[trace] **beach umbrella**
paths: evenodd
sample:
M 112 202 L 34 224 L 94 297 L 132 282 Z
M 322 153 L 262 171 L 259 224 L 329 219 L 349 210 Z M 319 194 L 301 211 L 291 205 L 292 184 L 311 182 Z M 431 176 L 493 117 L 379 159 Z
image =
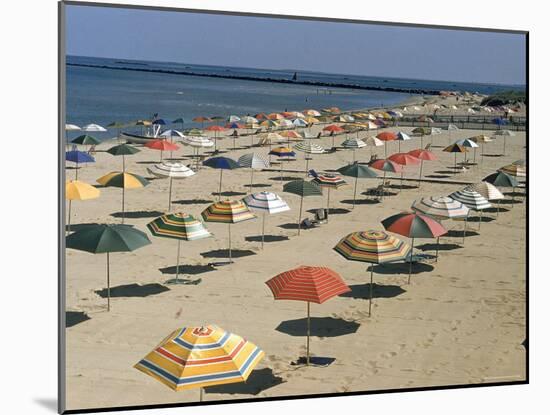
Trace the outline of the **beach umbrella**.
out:
M 100 194 L 100 190 L 84 182 L 76 180 L 71 181 L 67 181 L 65 188 L 65 197 L 68 201 L 68 212 L 67 227 L 67 231 L 70 232 L 71 213 L 72 201 L 75 200 L 87 200 L 97 198 Z
M 88 124 L 82 127 L 81 129 L 82 131 L 91 132 L 106 132 L 107 130 L 103 127 L 101 125 L 95 124 L 91 123 L 93 124 Z
M 292 121 L 293 126 L 298 127 L 306 127 L 308 126 L 308 122 L 305 119 L 301 118 L 297 118 Z
M 338 133 L 344 132 L 345 130 L 341 127 L 337 125 L 333 124 L 326 126 L 323 129 L 323 131 L 329 132 L 332 137 L 332 147 L 336 146 L 335 145 L 335 134 Z M 321 118 L 319 118 L 319 121 L 321 121 Z
M 279 133 L 281 136 L 287 139 L 287 145 L 290 144 L 290 140 L 297 141 L 301 141 L 305 138 L 304 137 L 294 130 L 286 130 Z
M 141 188 L 147 186 L 149 183 L 149 181 L 142 177 L 136 174 L 125 172 L 112 172 L 108 174 L 103 176 L 96 180 L 100 184 L 106 187 L 117 187 L 122 189 L 122 223 L 124 223 L 125 215 L 125 189 Z
M 420 167 L 419 178 L 419 182 L 418 186 L 420 187 L 421 180 L 422 176 L 423 164 L 424 161 L 433 161 L 437 160 L 437 158 L 434 153 L 430 151 L 420 148 L 421 149 L 416 149 L 409 152 L 409 154 L 410 154 L 417 158 L 421 161 Z
M 316 117 L 321 116 L 321 113 L 319 111 L 312 109 L 308 109 L 301 112 L 304 112 L 302 113 L 309 116 Z
M 397 134 L 393 132 L 387 131 L 379 133 L 375 137 L 384 142 L 385 150 L 385 157 L 387 154 L 387 142 L 397 140 Z
M 173 139 L 175 137 L 180 138 L 184 138 L 184 134 L 177 130 L 171 129 L 163 131 L 161 134 L 159 134 L 160 137 Z
M 225 127 L 220 126 L 216 125 L 213 125 L 208 127 L 204 130 L 209 131 L 214 131 L 214 151 L 217 151 L 217 142 L 218 134 L 219 132 L 223 132 L 227 130 Z
M 347 114 L 342 114 L 333 118 L 333 121 L 338 122 L 346 123 L 347 122 L 354 122 L 355 120 L 356 119 L 352 116 Z
M 455 141 L 455 145 L 456 144 L 460 145 L 466 148 L 473 148 L 474 150 L 474 158 L 473 160 L 475 164 L 476 148 L 480 147 L 479 146 L 476 142 L 470 139 L 466 138 Z M 465 157 L 464 161 L 466 161 L 466 154 L 465 152 Z
M 412 130 L 412 133 L 415 135 L 420 136 L 421 140 L 421 147 L 423 147 L 423 137 L 427 135 L 431 135 L 432 133 L 432 128 L 428 127 L 417 127 Z
M 181 124 L 181 128 L 183 131 L 184 125 L 184 121 L 183 117 L 179 117 L 172 121 L 172 124 L 175 124 L 180 123 Z
M 255 118 L 258 120 L 265 119 L 263 120 L 267 119 L 267 115 L 264 113 L 257 113 L 259 114 L 255 114 L 254 117 Z
M 448 134 L 448 144 L 450 145 L 451 138 L 452 132 L 457 131 L 459 131 L 459 129 L 456 125 L 452 124 L 448 124 L 446 130 L 447 128 Z
M 192 121 L 201 123 L 201 128 L 205 127 L 204 126 L 204 123 L 208 123 L 213 121 L 211 118 L 203 116 L 200 116 L 193 118 Z
M 498 187 L 512 187 L 513 190 L 512 195 L 513 193 L 512 199 L 515 200 L 515 189 L 519 184 L 516 178 L 512 176 L 501 171 L 497 171 L 497 172 L 489 175 L 482 180 L 489 183 L 490 183 Z
M 254 170 L 257 169 L 259 170 L 269 168 L 271 163 L 267 160 L 261 155 L 256 153 L 250 153 L 239 157 L 238 162 L 239 165 L 244 168 L 250 168 L 251 172 L 250 187 L 251 190 L 253 187 L 253 178 Z
M 75 171 L 75 180 L 79 179 L 78 178 L 78 174 L 79 164 L 82 163 L 95 162 L 95 158 L 88 153 L 76 150 L 72 150 L 65 153 L 65 160 L 72 162 L 76 164 Z
M 100 140 L 92 136 L 85 134 L 77 137 L 71 141 L 71 143 L 83 145 L 89 145 L 88 151 L 90 151 L 92 145 L 96 145 L 100 144 Z
M 176 329 L 133 367 L 159 381 L 174 391 L 178 391 L 194 388 L 199 388 L 200 401 L 202 401 L 203 387 L 226 384 L 245 382 L 265 354 L 253 343 L 235 334 L 228 332 L 218 326 L 209 325 L 198 327 L 185 327 Z
M 375 230 L 369 230 L 361 232 L 354 232 L 341 239 L 333 249 L 346 259 L 374 264 L 382 264 L 404 260 L 408 255 L 411 249 L 410 245 L 403 241 L 383 231 Z M 371 314 L 371 310 L 373 294 L 373 267 L 372 265 L 370 274 L 369 317 Z
M 135 154 L 141 151 L 139 149 L 128 144 L 121 144 L 115 146 L 108 149 L 107 152 L 108 153 L 114 156 L 122 156 L 123 166 L 123 170 L 121 171 L 125 172 L 125 156 Z
M 496 136 L 502 136 L 503 138 L 503 155 L 506 155 L 506 138 L 510 136 L 515 136 L 515 132 L 514 134 L 512 131 L 504 129 L 500 129 L 494 132 L 495 137 Z
M 233 115 L 231 115 L 226 118 L 226 120 L 227 122 L 232 123 L 241 121 L 241 118 L 239 116 Z
M 367 145 L 364 141 L 358 138 L 348 138 L 342 143 L 342 147 L 352 149 L 353 157 L 352 163 L 353 162 L 355 162 L 355 151 L 360 148 L 366 147 Z
M 226 157 L 214 157 L 208 159 L 203 162 L 203 165 L 216 169 L 220 169 L 219 189 L 218 196 L 218 200 L 221 200 L 221 195 L 223 175 L 223 170 L 232 170 L 241 167 L 236 161 L 230 158 Z
M 321 188 L 317 184 L 310 182 L 308 182 L 302 179 L 288 182 L 283 186 L 283 191 L 294 194 L 300 196 L 300 205 L 298 223 L 298 235 L 300 235 L 301 225 L 301 218 L 302 214 L 303 202 L 304 197 L 315 196 L 321 196 L 322 192 Z
M 278 121 L 279 127 L 289 128 L 294 126 L 294 125 L 291 120 L 286 119 L 282 119 Z
M 322 146 L 309 142 L 300 142 L 293 147 L 293 149 L 302 152 L 306 154 L 305 158 L 306 162 L 305 168 L 306 174 L 309 168 L 309 163 L 310 157 L 306 156 L 309 154 L 322 154 L 326 151 Z
M 401 131 L 399 131 L 396 135 L 396 139 L 398 142 L 398 152 L 402 152 L 400 150 L 400 143 L 401 141 L 405 141 L 412 140 L 412 138 L 407 134 Z
M 446 147 L 441 151 L 452 153 L 454 153 L 454 172 L 456 175 L 456 163 L 457 165 L 456 159 L 457 153 L 463 153 L 467 152 L 467 149 L 463 146 L 456 143 Z
M 204 137 L 204 134 L 202 130 L 201 129 L 193 128 L 189 130 L 188 129 L 187 134 L 188 136 L 203 137 Z
M 148 142 L 144 144 L 145 147 L 156 150 L 160 151 L 160 162 L 162 162 L 163 158 L 162 156 L 164 151 L 174 151 L 179 149 L 179 146 L 168 141 L 164 139 L 157 139 Z
M 492 206 L 490 202 L 478 192 L 470 188 L 467 187 L 463 189 L 452 193 L 449 197 L 462 203 L 469 208 L 480 212 L 478 229 L 480 229 L 483 210 Z
M 226 123 L 225 126 L 226 129 L 243 129 L 244 127 L 244 125 L 240 123 L 236 122 L 231 122 L 233 123 Z
M 224 223 L 228 223 L 228 243 L 229 263 L 233 263 L 231 245 L 231 224 L 239 223 L 248 220 L 256 218 L 256 217 L 243 202 L 235 200 L 224 200 L 212 204 L 205 209 L 201 214 L 202 218 L 207 222 Z
M 270 119 L 265 119 L 267 120 L 262 121 L 259 125 L 263 127 L 272 128 L 276 127 L 279 125 L 278 122 L 275 121 Z
M 113 224 L 95 224 L 83 228 L 71 234 L 66 237 L 66 247 L 95 254 L 106 253 L 107 269 L 107 310 L 110 311 L 110 261 L 109 254 L 116 252 L 130 252 L 150 244 L 150 241 L 145 233 L 129 225 Z
M 167 282 L 176 284 L 189 282 L 184 280 L 179 280 L 180 249 L 181 241 L 190 241 L 202 239 L 212 236 L 210 232 L 205 228 L 203 224 L 192 215 L 185 213 L 171 213 L 158 217 L 146 225 L 153 236 L 175 239 L 178 241 L 177 252 L 177 256 L 176 275 L 175 279 Z
M 186 135 L 182 140 L 182 144 L 193 147 L 194 154 L 196 161 L 196 167 L 197 171 L 200 167 L 199 154 L 201 148 L 209 148 L 214 146 L 214 142 L 207 137 L 198 135 Z
M 225 116 L 217 115 L 215 116 L 211 116 L 210 119 L 214 122 L 218 122 L 226 120 L 226 118 Z
M 245 116 L 240 119 L 243 123 L 248 124 L 258 124 L 258 120 L 254 117 L 250 116 Z
M 274 132 L 268 132 L 266 133 L 262 133 L 258 135 L 259 138 L 258 145 L 264 145 L 268 144 L 270 145 L 275 142 L 278 142 L 285 141 L 285 137 L 284 137 L 278 133 Z
M 353 164 L 341 167 L 337 171 L 343 175 L 346 176 L 355 178 L 354 187 L 354 195 L 352 209 L 354 208 L 356 199 L 357 181 L 358 178 L 374 178 L 378 177 L 377 173 L 375 172 L 367 166 L 362 164 L 357 163 L 353 163 Z
M 388 159 L 376 159 L 369 162 L 370 167 L 384 172 L 383 174 L 382 183 L 385 187 L 386 177 L 386 172 L 400 173 L 404 170 L 400 165 L 393 161 Z M 382 197 L 383 199 L 385 191 L 383 191 Z
M 81 129 L 80 127 L 74 124 L 65 124 L 66 138 L 66 142 L 67 148 L 69 145 L 69 131 L 80 131 Z
M 514 177 L 526 177 L 527 173 L 526 171 L 526 167 L 516 164 L 511 164 L 500 168 L 499 171 L 500 171 Z
M 493 139 L 486 135 L 482 134 L 478 135 L 470 138 L 470 140 L 478 144 L 481 144 L 481 159 L 483 162 L 484 150 L 484 144 L 487 143 L 494 141 Z
M 364 141 L 367 146 L 374 147 L 379 147 L 384 145 L 384 142 L 374 136 L 368 136 Z M 372 155 L 372 148 L 371 150 L 371 157 Z
M 282 159 L 286 158 L 295 157 L 296 153 L 289 148 L 290 147 L 286 147 L 280 146 L 282 147 L 277 147 L 270 150 L 268 154 L 271 155 L 269 156 L 274 155 L 280 158 L 281 158 L 280 165 L 280 183 L 282 183 L 282 174 L 283 164 Z
M 468 185 L 468 189 L 475 191 L 482 195 L 483 197 L 489 201 L 497 200 L 497 217 L 500 210 L 500 200 L 504 199 L 504 196 L 497 187 L 490 183 L 485 181 L 482 181 L 469 186 Z
M 309 116 L 304 119 L 307 122 L 308 126 L 315 124 L 318 124 L 320 122 L 319 119 L 311 116 Z
M 273 192 L 262 192 L 251 194 L 245 197 L 242 201 L 253 211 L 262 212 L 262 235 L 261 248 L 263 249 L 264 245 L 265 229 L 265 218 L 266 214 L 274 214 L 284 212 L 290 210 L 290 208 L 282 198 Z
M 284 116 L 282 114 L 278 113 L 271 113 L 267 115 L 267 119 L 271 120 L 275 120 L 275 121 L 284 119 Z
M 127 125 L 127 123 L 117 122 L 119 121 L 114 121 L 107 125 L 106 127 L 110 129 L 116 129 L 117 131 L 117 138 L 119 138 L 121 129 L 126 127 Z
M 329 174 L 319 174 L 311 181 L 315 183 L 320 187 L 327 189 L 327 223 L 329 218 L 330 206 L 330 193 L 331 189 L 337 189 L 348 184 L 343 179 L 343 178 L 337 175 Z
M 411 246 L 409 262 L 409 271 L 408 282 L 409 284 L 412 271 L 412 267 L 414 246 L 414 238 L 437 238 L 437 245 L 439 245 L 439 237 L 447 233 L 447 230 L 436 220 L 429 216 L 413 212 L 401 212 L 384 219 L 381 223 L 387 231 L 411 238 Z M 437 249 L 436 256 L 437 258 Z
M 417 165 L 421 164 L 422 161 L 415 156 L 409 153 L 396 153 L 387 158 L 388 159 L 402 166 L 406 166 Z M 403 185 L 403 176 L 404 172 L 402 168 L 401 175 L 401 188 Z
M 304 301 L 307 303 L 306 356 L 306 365 L 310 365 L 310 302 L 321 304 L 333 297 L 352 291 L 350 289 L 339 274 L 327 267 L 299 266 L 297 268 L 281 273 L 266 281 L 266 284 L 272 292 L 275 300 L 287 300 Z
M 176 162 L 163 162 L 147 168 L 148 172 L 157 177 L 162 178 L 169 178 L 169 196 L 168 211 L 172 210 L 171 209 L 172 191 L 172 179 L 182 179 L 190 177 L 196 174 L 195 172 L 183 164 Z

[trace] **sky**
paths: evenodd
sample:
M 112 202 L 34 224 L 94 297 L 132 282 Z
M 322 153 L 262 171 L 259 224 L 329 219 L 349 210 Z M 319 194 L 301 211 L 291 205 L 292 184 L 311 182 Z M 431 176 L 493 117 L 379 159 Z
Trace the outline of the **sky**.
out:
M 115 58 L 257 68 L 304 70 L 332 73 L 388 77 L 504 84 L 525 84 L 526 68 L 525 35 L 518 34 L 449 30 L 381 25 L 344 23 L 189 13 L 184 12 L 128 9 L 68 5 L 66 16 L 66 50 L 69 55 Z

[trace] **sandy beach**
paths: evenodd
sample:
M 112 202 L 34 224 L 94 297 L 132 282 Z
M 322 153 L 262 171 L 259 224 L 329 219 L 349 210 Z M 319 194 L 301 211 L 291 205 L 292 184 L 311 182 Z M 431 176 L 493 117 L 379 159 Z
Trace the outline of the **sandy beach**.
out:
M 426 196 L 445 196 L 464 187 L 466 183 L 475 183 L 505 165 L 526 157 L 524 131 L 506 138 L 506 155 L 500 155 L 504 144 L 501 136 L 476 153 L 477 164 L 455 174 L 452 168 L 455 156 L 440 150 L 455 140 L 486 133 L 479 130 L 462 130 L 423 137 L 424 146 L 430 142 L 438 160 L 424 163 L 422 187 L 399 189 L 399 175 L 390 175 L 393 194 L 376 203 L 362 192 L 380 185 L 381 179 L 359 179 L 357 204 L 352 210 L 353 178 L 343 177 L 350 185 L 331 191 L 331 214 L 328 223 L 297 235 L 299 197 L 282 191 L 282 186 L 289 178 L 304 178 L 304 153 L 297 152 L 296 161 L 285 162 L 282 184 L 276 164 L 271 171 L 254 171 L 255 192 L 266 190 L 279 194 L 292 210 L 267 217 L 265 248 L 260 250 L 261 217 L 231 226 L 235 264 L 219 266 L 210 264 L 226 260 L 228 228 L 223 224 L 204 223 L 214 238 L 182 243 L 183 274 L 202 281 L 196 285 L 164 285 L 175 273 L 176 241 L 152 236 L 145 225 L 167 211 L 169 180 L 152 178 L 146 168 L 159 162 L 160 152 L 140 146 L 140 152 L 126 158 L 126 170 L 152 180 L 146 188 L 126 190 L 126 222 L 147 233 L 153 244 L 133 252 L 111 254 L 111 286 L 142 284 L 112 297 L 110 313 L 106 311 L 106 300 L 95 292 L 105 288 L 105 257 L 72 250 L 66 251 L 67 311 L 84 313 L 90 318 L 67 328 L 67 409 L 171 403 L 198 401 L 198 390 L 175 392 L 132 367 L 168 334 L 178 327 L 215 324 L 255 343 L 267 354 L 245 384 L 205 389 L 205 401 L 433 386 L 525 380 L 525 362 L 526 230 L 526 211 L 523 197 L 506 195 L 500 214 L 485 213 L 479 230 L 477 221 L 468 222 L 469 232 L 462 244 L 463 222 L 443 221 L 450 233 L 442 237 L 438 263 L 416 265 L 407 285 L 408 265 L 374 266 L 375 287 L 372 317 L 368 317 L 369 264 L 347 261 L 331 249 L 350 232 L 382 228 L 380 220 L 409 208 L 414 200 Z M 321 305 L 312 304 L 313 332 L 311 347 L 312 355 L 335 357 L 334 363 L 325 368 L 290 365 L 306 351 L 303 330 L 306 304 L 298 301 L 275 301 L 265 282 L 277 274 L 300 265 L 326 266 L 338 272 L 352 289 L 351 294 L 332 299 Z M 219 171 L 202 166 L 195 176 L 173 182 L 172 212 L 186 212 L 200 219 L 200 213 L 217 198 Z M 121 188 L 102 188 L 98 199 L 72 203 L 72 229 L 87 223 L 121 223 Z M 94 162 L 81 167 L 78 179 L 93 184 L 106 173 L 122 170 L 122 159 L 105 152 L 115 141 L 98 144 Z M 223 198 L 240 199 L 249 193 L 250 169 L 242 169 L 223 172 Z M 313 155 L 309 168 L 328 173 L 352 161 L 351 150 L 341 149 L 331 154 Z M 267 157 L 269 146 L 233 149 L 232 138 L 217 141 L 223 155 L 235 159 L 252 151 Z M 326 207 L 326 194 L 304 199 L 304 217 L 314 217 L 310 210 Z M 367 162 L 373 153 L 384 158 L 384 147 L 365 147 L 354 152 L 357 160 Z M 191 166 L 193 149 L 182 145 L 172 159 Z M 418 167 L 405 167 L 405 185 L 416 186 Z M 433 252 L 435 240 L 415 240 L 418 251 Z M 401 152 L 420 148 L 420 138 L 401 142 Z M 329 149 L 333 138 L 323 137 L 312 141 Z M 388 142 L 388 155 L 398 152 L 398 142 Z M 239 137 L 236 146 L 249 146 L 251 137 Z M 68 162 L 67 181 L 74 178 L 73 164 Z M 410 132 L 413 127 L 393 127 L 387 130 Z M 455 98 L 430 98 L 450 104 Z M 335 144 L 340 145 L 346 135 L 338 135 Z M 323 126 L 315 126 L 310 131 L 316 135 Z M 376 134 L 362 130 L 360 138 Z

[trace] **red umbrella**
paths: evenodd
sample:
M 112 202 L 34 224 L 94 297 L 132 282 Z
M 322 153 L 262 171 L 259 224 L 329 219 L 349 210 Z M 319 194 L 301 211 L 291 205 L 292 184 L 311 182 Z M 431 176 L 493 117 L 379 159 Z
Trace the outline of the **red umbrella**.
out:
M 299 267 L 282 273 L 277 275 L 266 282 L 276 300 L 294 300 L 307 302 L 307 332 L 306 355 L 306 365 L 310 362 L 309 352 L 310 324 L 310 302 L 320 304 L 335 296 L 351 291 L 345 283 L 340 275 L 328 268 L 324 267 L 301 266 Z
M 396 153 L 388 157 L 388 159 L 402 166 L 412 165 L 416 165 L 421 164 L 421 160 L 414 156 L 409 153 Z M 403 184 L 403 170 L 401 173 L 401 188 Z
M 412 261 L 414 246 L 414 238 L 437 238 L 437 242 L 439 246 L 439 237 L 447 233 L 447 230 L 436 220 L 428 216 L 414 212 L 403 212 L 384 219 L 382 223 L 386 230 L 412 239 L 409 264 L 409 272 L 408 283 L 410 283 L 410 279 L 412 268 Z M 436 248 L 436 258 L 438 253 Z
M 373 168 L 384 172 L 382 180 L 384 186 L 385 184 L 386 172 L 402 173 L 403 169 L 400 165 L 391 160 L 387 159 L 377 159 L 369 163 L 369 166 Z
M 429 161 L 433 161 L 437 160 L 437 158 L 434 153 L 424 149 L 416 149 L 411 151 L 408 153 L 416 157 L 421 160 L 420 172 L 419 177 L 419 185 L 418 185 L 420 188 L 421 177 L 422 175 L 423 163 L 425 160 Z
M 332 147 L 336 146 L 335 145 L 334 140 L 334 133 L 341 132 L 345 131 L 345 130 L 337 125 L 333 124 L 332 124 L 323 128 L 323 132 L 324 131 L 330 132 L 333 137 L 332 142 Z
M 192 119 L 195 122 L 200 122 L 201 124 L 201 128 L 203 128 L 205 122 L 211 122 L 213 121 L 211 118 L 203 116 L 199 116 Z
M 216 125 L 213 125 L 208 127 L 204 130 L 210 131 L 214 131 L 215 133 L 214 137 L 215 147 L 214 151 L 218 150 L 217 149 L 217 144 L 218 132 L 222 132 L 228 130 L 225 127 Z
M 271 120 L 279 120 L 285 118 L 284 116 L 278 113 L 269 113 L 271 114 L 267 115 L 267 118 Z
M 267 119 L 267 115 L 264 113 L 258 113 L 260 114 L 255 114 L 254 117 L 255 118 L 259 120 L 262 119 Z
M 160 160 L 162 163 L 162 155 L 163 151 L 174 151 L 179 149 L 179 146 L 168 141 L 163 139 L 157 139 L 146 143 L 145 146 L 151 149 L 158 150 L 161 152 Z
M 376 135 L 377 138 L 383 141 L 384 141 L 385 153 L 385 157 L 387 154 L 387 142 L 390 141 L 394 141 L 398 138 L 396 133 L 388 131 L 384 132 L 382 132 Z

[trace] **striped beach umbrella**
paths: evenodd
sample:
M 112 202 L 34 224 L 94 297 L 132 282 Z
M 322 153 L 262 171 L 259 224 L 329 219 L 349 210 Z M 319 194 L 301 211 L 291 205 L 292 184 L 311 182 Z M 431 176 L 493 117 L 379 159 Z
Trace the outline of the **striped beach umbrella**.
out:
M 124 223 L 125 215 L 125 189 L 129 189 L 142 188 L 148 185 L 149 181 L 139 175 L 127 172 L 112 172 L 97 179 L 96 181 L 100 184 L 106 187 L 117 187 L 122 189 L 122 223 Z
M 412 268 L 414 245 L 415 238 L 437 238 L 437 245 L 439 245 L 439 237 L 447 233 L 447 230 L 436 220 L 429 216 L 413 212 L 401 212 L 384 219 L 381 223 L 387 231 L 411 238 L 411 246 L 409 262 L 409 270 L 408 283 L 410 283 Z M 436 249 L 436 258 L 438 251 Z
M 497 187 L 490 183 L 485 181 L 482 181 L 475 184 L 471 185 L 466 188 L 476 191 L 489 201 L 497 201 L 497 217 L 500 211 L 500 200 L 504 199 L 504 196 Z
M 304 112 L 302 113 L 309 116 L 316 117 L 321 116 L 321 113 L 319 111 L 312 109 L 307 109 L 301 112 Z
M 159 345 L 136 364 L 135 368 L 157 380 L 175 391 L 179 391 L 193 388 L 200 388 L 200 401 L 202 401 L 203 387 L 225 384 L 245 382 L 265 354 L 256 345 L 237 335 L 226 331 L 217 326 L 209 325 L 198 327 L 185 327 L 175 330 L 162 340 Z
M 293 146 L 294 150 L 299 151 L 305 153 L 305 160 L 306 162 L 305 167 L 306 175 L 309 168 L 309 161 L 313 158 L 307 155 L 319 154 L 323 154 L 326 150 L 321 146 L 311 142 L 301 142 Z
M 341 167 L 337 171 L 343 175 L 346 176 L 355 178 L 354 185 L 354 192 L 353 203 L 352 208 L 354 208 L 356 199 L 356 195 L 357 185 L 358 178 L 374 178 L 378 177 L 377 173 L 365 165 L 357 163 L 353 163 L 353 164 Z
M 326 267 L 301 266 L 294 269 L 281 273 L 266 281 L 266 284 L 272 292 L 275 300 L 287 300 L 304 301 L 307 303 L 306 356 L 306 365 L 310 365 L 310 302 L 321 304 L 334 297 L 351 291 L 340 275 L 331 269 Z
M 76 164 L 75 169 L 75 180 L 78 180 L 78 172 L 80 163 L 84 163 L 95 162 L 95 158 L 88 153 L 76 150 L 72 150 L 65 153 L 65 160 L 72 162 Z
M 115 146 L 108 149 L 107 152 L 112 155 L 115 156 L 122 156 L 123 165 L 121 166 L 123 167 L 122 171 L 125 172 L 125 156 L 128 155 L 132 155 L 137 153 L 141 151 L 139 149 L 128 144 L 120 144 Z
M 333 249 L 346 259 L 374 264 L 382 264 L 404 260 L 410 252 L 410 246 L 405 242 L 383 231 L 375 230 L 369 230 L 365 231 L 350 233 L 339 241 Z M 369 316 L 371 315 L 371 311 L 373 292 L 373 267 L 371 266 L 370 280 L 369 311 Z
M 327 189 L 327 223 L 329 219 L 330 205 L 330 193 L 331 189 L 337 189 L 348 184 L 343 179 L 343 178 L 337 175 L 329 174 L 319 174 L 311 181 L 319 186 L 319 187 Z
M 107 310 L 110 311 L 110 261 L 109 254 L 115 252 L 129 252 L 138 249 L 151 243 L 146 234 L 130 225 L 95 224 L 81 229 L 67 236 L 66 241 L 66 247 L 95 254 L 106 253 L 107 269 Z
M 292 121 L 293 126 L 298 127 L 307 127 L 308 125 L 308 123 L 305 118 L 297 118 Z
M 352 163 L 355 162 L 355 152 L 356 150 L 367 146 L 367 144 L 362 140 L 358 138 L 347 138 L 341 145 L 345 148 L 351 149 L 353 154 Z
M 67 228 L 67 232 L 70 232 L 71 211 L 72 201 L 75 200 L 85 200 L 94 199 L 100 196 L 100 190 L 84 182 L 76 180 L 66 181 L 65 192 L 65 197 L 68 201 L 68 211 Z
M 383 171 L 382 184 L 385 188 L 386 180 L 386 176 L 387 172 L 402 173 L 403 169 L 401 165 L 391 160 L 387 159 L 377 159 L 369 162 L 369 166 L 377 170 Z M 382 192 L 382 199 L 385 194 L 385 189 Z
M 491 207 L 492 206 L 490 202 L 478 192 L 468 187 L 463 189 L 452 193 L 449 197 L 458 201 L 462 203 L 471 209 L 475 210 L 480 212 L 478 229 L 480 229 L 483 211 L 483 210 Z
M 211 233 L 207 230 L 201 222 L 191 215 L 186 213 L 171 213 L 159 217 L 146 225 L 152 235 L 166 238 L 177 239 L 178 243 L 177 250 L 177 255 L 176 276 L 174 280 L 170 280 L 166 283 L 188 283 L 190 280 L 179 280 L 180 249 L 181 241 L 191 241 L 211 237 Z
M 284 212 L 290 210 L 290 208 L 284 200 L 278 195 L 272 192 L 267 192 L 263 191 L 246 196 L 243 200 L 250 210 L 260 212 L 262 213 L 262 235 L 261 248 L 263 249 L 264 245 L 265 231 L 265 220 L 266 214 L 274 214 Z
M 223 170 L 231 170 L 236 169 L 241 167 L 236 161 L 230 158 L 226 157 L 213 157 L 204 161 L 203 165 L 216 169 L 220 169 L 219 187 L 218 196 L 218 200 L 222 199 L 221 198 L 222 184 L 223 176 Z
M 201 148 L 209 148 L 214 146 L 214 142 L 207 137 L 200 135 L 202 134 L 198 129 L 199 135 L 186 135 L 181 141 L 183 145 L 189 146 L 193 148 L 193 155 L 196 160 L 196 169 L 197 171 L 200 167 L 199 157 Z
M 286 128 L 290 128 L 294 126 L 291 120 L 287 119 L 282 119 L 278 121 L 279 127 Z
M 476 141 L 472 140 L 468 138 L 465 138 L 457 140 L 454 143 L 460 145 L 466 148 L 473 148 L 474 150 L 474 160 L 473 160 L 475 163 L 476 150 L 479 146 Z M 466 152 L 465 154 L 465 162 L 466 160 Z
M 179 145 L 171 143 L 165 139 L 157 139 L 148 142 L 144 144 L 145 147 L 156 150 L 160 151 L 160 162 L 164 161 L 163 160 L 163 152 L 166 151 L 175 151 L 179 149 Z
M 456 174 L 456 168 L 457 160 L 456 162 L 457 153 L 466 153 L 468 150 L 463 146 L 459 144 L 454 143 L 444 148 L 442 151 L 452 153 L 454 153 L 454 171 Z
M 400 142 L 403 141 L 408 141 L 413 139 L 407 134 L 401 131 L 400 131 L 396 133 L 396 139 L 394 139 L 398 141 L 398 152 L 402 152 L 400 150 Z
M 231 224 L 239 223 L 248 220 L 256 218 L 256 217 L 243 202 L 235 200 L 224 200 L 212 204 L 205 209 L 201 214 L 202 218 L 207 222 L 224 223 L 228 224 L 228 243 L 229 263 L 233 263 L 231 253 Z
M 317 184 L 310 182 L 308 182 L 302 179 L 288 182 L 283 186 L 283 191 L 294 194 L 300 196 L 300 205 L 298 221 L 298 235 L 300 235 L 301 225 L 301 218 L 302 214 L 303 202 L 304 197 L 317 196 L 321 196 L 322 192 L 321 188 Z
M 172 179 L 183 179 L 195 175 L 194 171 L 181 163 L 175 162 L 163 162 L 147 168 L 148 172 L 157 177 L 162 178 L 169 178 L 169 195 L 168 212 L 171 208 L 172 190 Z
M 511 164 L 500 168 L 498 171 L 502 172 L 508 175 L 516 177 L 526 177 L 527 174 L 526 167 L 521 165 L 515 164 Z
M 464 225 L 463 244 L 465 240 L 466 226 L 466 222 L 470 209 L 462 203 L 447 196 L 437 196 L 435 197 L 427 197 L 414 201 L 411 207 L 414 211 L 433 217 L 439 220 L 452 219 L 463 219 Z
M 418 186 L 420 187 L 422 175 L 423 167 L 423 162 L 426 161 L 433 161 L 437 160 L 437 158 L 434 153 L 431 152 L 431 151 L 420 148 L 421 149 L 416 149 L 409 152 L 409 154 L 410 154 L 417 158 L 421 160 L 419 175 L 419 181 Z
M 282 183 L 282 178 L 283 160 L 284 158 L 288 158 L 295 157 L 296 154 L 291 148 L 282 146 L 271 149 L 268 154 L 271 155 L 269 156 L 273 155 L 278 157 L 281 158 L 280 163 L 280 183 Z
M 265 169 L 270 167 L 270 162 L 265 158 L 261 155 L 256 153 L 250 153 L 239 157 L 238 162 L 239 165 L 244 168 L 250 168 L 251 173 L 250 188 L 251 190 L 253 187 L 253 178 L 254 170 L 258 170 Z

